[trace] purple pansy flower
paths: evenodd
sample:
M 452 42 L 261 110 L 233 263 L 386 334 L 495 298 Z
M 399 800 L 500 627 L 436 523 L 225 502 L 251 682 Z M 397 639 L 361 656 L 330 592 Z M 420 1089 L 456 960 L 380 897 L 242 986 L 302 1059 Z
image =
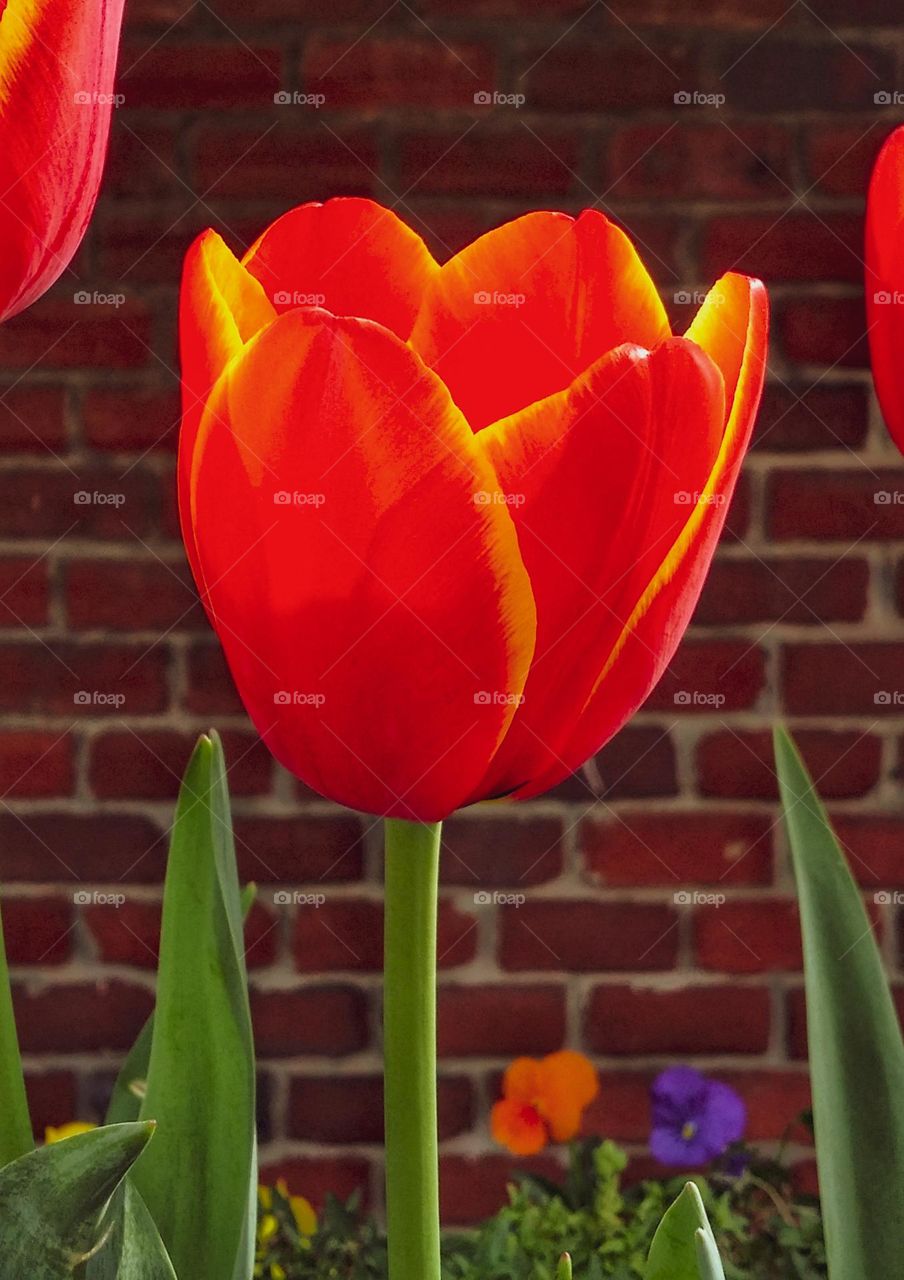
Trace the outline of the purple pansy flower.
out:
M 695 1167 L 703 1166 L 723 1153 L 729 1145 L 742 1137 L 746 1122 L 746 1108 L 740 1096 L 728 1085 L 708 1078 L 690 1067 L 678 1066 L 663 1071 L 654 1081 L 651 1089 L 653 1121 L 650 1143 L 651 1152 L 661 1163 L 672 1166 Z

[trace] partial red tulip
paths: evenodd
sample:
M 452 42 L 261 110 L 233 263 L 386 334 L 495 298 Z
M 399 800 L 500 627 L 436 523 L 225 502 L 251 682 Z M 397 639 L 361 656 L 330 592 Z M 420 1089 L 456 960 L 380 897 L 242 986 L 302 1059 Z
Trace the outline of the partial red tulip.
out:
M 64 271 L 81 242 L 97 198 L 110 125 L 116 57 L 124 0 L 0 0 L 0 238 L 4 247 L 0 260 L 0 321 L 20 312 L 45 292 Z
M 898 447 L 904 452 L 904 369 L 901 364 L 904 353 L 904 247 L 901 242 L 904 229 L 904 126 L 900 126 L 887 138 L 877 159 L 869 186 L 866 225 L 866 265 L 865 294 L 873 379 L 885 422 Z
M 540 794 L 575 770 L 622 726 L 654 687 L 681 638 L 702 586 L 751 433 L 766 361 L 767 300 L 760 282 L 729 273 L 714 286 L 684 337 L 673 337 L 657 292 L 628 238 L 601 214 L 532 213 L 490 232 L 440 267 L 417 235 L 391 212 L 365 199 L 344 199 L 298 207 L 274 223 L 239 261 L 211 230 L 197 240 L 186 259 L 180 307 L 184 410 L 179 463 L 180 514 L 191 566 L 243 700 L 274 756 L 318 793 L 373 814 L 430 822 L 478 799 Z

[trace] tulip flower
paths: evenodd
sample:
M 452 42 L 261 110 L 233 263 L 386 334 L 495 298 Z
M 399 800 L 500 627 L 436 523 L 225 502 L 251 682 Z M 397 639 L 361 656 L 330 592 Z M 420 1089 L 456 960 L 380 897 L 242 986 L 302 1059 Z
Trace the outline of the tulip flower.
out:
M 419 237 L 391 213 L 364 199 L 298 207 L 273 224 L 239 262 L 215 233 L 205 232 L 187 255 L 181 300 L 181 340 L 185 403 L 179 466 L 181 520 L 192 568 L 246 707 L 275 757 L 316 791 L 353 808 L 401 819 L 432 822 L 480 798 L 541 794 L 578 767 L 619 729 L 649 694 L 675 650 L 699 594 L 750 434 L 763 376 L 767 302 L 761 284 L 732 273 L 716 283 L 684 337 L 672 337 L 660 299 L 627 237 L 601 214 L 531 213 L 486 235 L 440 268 Z
M 904 229 L 904 126 L 897 128 L 886 140 L 875 163 L 869 188 L 867 205 L 865 294 L 873 378 L 881 409 L 889 431 L 900 449 L 904 452 L 904 377 L 901 366 L 904 349 L 904 253 L 901 248 Z
M 96 200 L 102 171 L 113 102 L 113 82 L 124 0 L 0 0 L 0 237 L 4 246 L 0 266 L 0 321 L 20 312 L 45 292 L 64 271 L 82 240 Z
M 491 1119 L 493 1138 L 517 1156 L 535 1155 L 551 1141 L 568 1142 L 579 1133 L 582 1113 L 599 1091 L 598 1074 L 586 1055 L 570 1050 L 561 1050 L 542 1059 L 518 1058 L 507 1068 L 503 1081 L 503 1098 L 494 1104 Z
M 178 470 L 180 514 L 190 566 L 246 707 L 275 757 L 320 794 L 387 819 L 384 1034 L 389 1258 L 391 1280 L 438 1280 L 439 1260 L 435 1077 L 435 944 L 439 822 L 459 806 L 494 797 L 536 796 L 568 775 L 615 733 L 648 695 L 674 652 L 701 589 L 751 432 L 763 378 L 768 306 L 761 283 L 730 273 L 714 285 L 684 337 L 673 337 L 659 296 L 627 236 L 601 214 L 532 213 L 490 232 L 440 267 L 417 234 L 390 212 L 367 200 L 345 199 L 299 207 L 274 222 L 239 261 L 213 231 L 204 232 L 186 256 L 180 313 L 184 405 Z

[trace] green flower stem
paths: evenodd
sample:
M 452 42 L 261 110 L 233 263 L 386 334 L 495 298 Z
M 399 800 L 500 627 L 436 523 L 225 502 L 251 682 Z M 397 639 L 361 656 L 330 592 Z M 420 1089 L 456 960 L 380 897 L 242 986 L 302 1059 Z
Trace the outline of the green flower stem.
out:
M 421 824 L 387 818 L 385 825 L 385 914 L 384 1045 L 387 1213 L 390 1280 L 440 1280 L 440 1262 L 436 1079 L 436 940 L 437 896 L 441 823 Z

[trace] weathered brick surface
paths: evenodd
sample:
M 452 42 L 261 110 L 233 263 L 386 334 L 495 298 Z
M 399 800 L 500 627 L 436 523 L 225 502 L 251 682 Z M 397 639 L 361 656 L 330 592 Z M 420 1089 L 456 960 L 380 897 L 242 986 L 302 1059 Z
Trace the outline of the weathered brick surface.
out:
M 107 1078 L 150 1008 L 168 827 L 178 780 L 197 732 L 215 723 L 228 747 L 240 875 L 261 885 L 247 940 L 259 1050 L 263 1167 L 315 1200 L 363 1187 L 366 1203 L 380 1208 L 379 972 L 382 928 L 379 834 L 370 820 L 334 808 L 285 776 L 256 741 L 195 596 L 179 541 L 172 479 L 179 412 L 174 326 L 180 257 L 195 233 L 212 224 L 240 251 L 290 203 L 338 194 L 377 195 L 411 220 L 440 257 L 530 207 L 602 208 L 633 232 L 680 332 L 711 278 L 731 269 L 761 272 L 772 290 L 774 317 L 769 386 L 728 529 L 686 641 L 637 719 L 577 775 L 531 805 L 462 813 L 444 833 L 440 1014 L 444 1215 L 461 1223 L 500 1204 L 512 1161 L 491 1148 L 486 1116 L 504 1064 L 513 1056 L 581 1046 L 601 1062 L 604 1085 L 587 1127 L 630 1144 L 635 1175 L 645 1169 L 649 1080 L 665 1062 L 688 1059 L 719 1072 L 746 1096 L 752 1137 L 774 1143 L 807 1102 L 800 948 L 768 735 L 777 714 L 789 722 L 833 810 L 895 977 L 902 986 L 904 857 L 904 472 L 871 399 L 860 283 L 863 193 L 875 151 L 903 112 L 873 97 L 896 90 L 904 39 L 892 0 L 825 0 L 815 12 L 777 0 L 610 0 L 419 0 L 390 6 L 383 0 L 132 0 L 119 80 L 126 104 L 117 112 L 104 192 L 83 250 L 48 297 L 0 330 L 0 864 L 6 930 L 36 1126 L 96 1114 Z M 793 1132 L 803 1181 L 811 1176 L 805 1133 Z M 553 1171 L 556 1153 L 525 1165 Z

